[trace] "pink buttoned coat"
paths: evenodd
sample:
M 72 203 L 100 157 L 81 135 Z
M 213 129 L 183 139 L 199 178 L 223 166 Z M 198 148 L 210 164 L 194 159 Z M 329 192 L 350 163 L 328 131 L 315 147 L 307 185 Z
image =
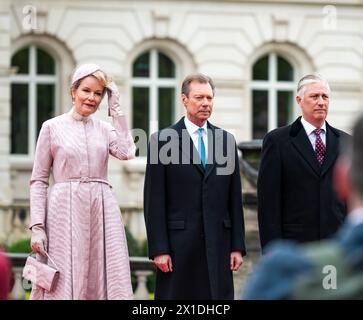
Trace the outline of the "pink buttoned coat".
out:
M 74 118 L 70 112 L 44 122 L 39 135 L 35 154 L 34 165 L 30 183 L 31 226 L 44 223 L 48 240 L 48 253 L 58 267 L 60 275 L 54 292 L 48 292 L 33 284 L 31 299 L 133 299 L 128 252 L 123 222 L 117 201 L 111 187 L 107 181 L 108 154 L 122 160 L 133 158 L 135 153 L 135 146 L 128 130 L 125 116 L 113 116 L 113 126 L 92 116 L 82 120 Z M 51 173 L 53 177 L 54 183 L 50 188 L 47 184 Z

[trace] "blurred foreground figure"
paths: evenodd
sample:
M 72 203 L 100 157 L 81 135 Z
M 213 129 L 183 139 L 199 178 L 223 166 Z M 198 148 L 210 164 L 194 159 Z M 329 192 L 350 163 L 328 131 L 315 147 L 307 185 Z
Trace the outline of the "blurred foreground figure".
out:
M 11 290 L 11 265 L 8 259 L 4 253 L 0 250 L 0 300 L 6 300 Z

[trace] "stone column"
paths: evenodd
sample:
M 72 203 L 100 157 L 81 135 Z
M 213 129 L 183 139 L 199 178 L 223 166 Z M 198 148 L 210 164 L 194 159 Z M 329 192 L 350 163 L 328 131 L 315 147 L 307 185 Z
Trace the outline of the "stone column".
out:
M 10 73 L 10 58 L 11 54 L 10 41 L 10 3 L 8 0 L 0 1 L 0 85 L 0 166 L 0 242 L 4 240 L 6 229 L 6 215 L 9 211 L 6 207 L 12 203 L 12 195 L 10 183 L 10 123 L 10 83 L 9 79 Z
M 152 274 L 152 271 L 144 270 L 139 270 L 134 272 L 137 277 L 137 287 L 135 292 L 134 295 L 135 300 L 149 300 L 149 293 L 147 287 L 147 277 Z

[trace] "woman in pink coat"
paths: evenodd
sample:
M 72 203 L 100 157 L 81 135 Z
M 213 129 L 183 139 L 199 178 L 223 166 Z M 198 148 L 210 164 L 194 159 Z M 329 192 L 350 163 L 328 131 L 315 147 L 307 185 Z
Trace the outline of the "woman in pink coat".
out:
M 73 107 L 69 112 L 44 122 L 39 135 L 35 154 L 34 165 L 30 183 L 31 224 L 32 236 L 31 244 L 33 251 L 39 253 L 38 258 L 44 259 L 45 249 L 57 266 L 60 273 L 55 289 L 49 292 L 33 284 L 31 299 L 132 299 L 132 291 L 128 251 L 123 222 L 117 201 L 107 178 L 107 170 L 109 153 L 120 160 L 134 158 L 135 146 L 127 126 L 126 120 L 119 105 L 119 94 L 116 86 L 96 64 L 85 64 L 76 69 L 72 79 L 71 91 Z M 109 114 L 112 118 L 113 126 L 92 116 L 97 110 L 106 91 L 108 95 Z M 51 173 L 54 181 L 53 186 L 48 188 L 48 181 Z

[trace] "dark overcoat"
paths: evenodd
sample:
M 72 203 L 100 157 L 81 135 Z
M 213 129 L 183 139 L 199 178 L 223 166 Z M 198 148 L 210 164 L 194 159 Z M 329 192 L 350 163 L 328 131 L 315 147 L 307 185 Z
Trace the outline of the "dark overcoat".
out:
M 171 255 L 174 272 L 164 273 L 157 271 L 156 290 L 155 295 L 156 299 L 234 299 L 232 273 L 230 269 L 230 252 L 240 251 L 245 255 L 244 227 L 239 166 L 235 141 L 232 135 L 208 123 L 208 158 L 206 168 L 202 167 L 197 151 L 187 131 L 182 117 L 178 123 L 151 136 L 149 147 L 144 189 L 144 209 L 150 259 L 163 253 Z M 167 147 L 171 149 L 167 155 L 171 156 L 170 164 L 165 161 Z
M 343 221 L 346 215 L 346 205 L 338 199 L 333 188 L 333 168 L 339 154 L 342 140 L 349 139 L 349 135 L 333 127 L 326 123 L 326 155 L 323 164 L 319 164 L 314 150 L 301 122 L 301 116 L 291 125 L 276 129 L 266 135 L 263 142 L 262 155 L 258 179 L 258 215 L 261 245 L 263 247 L 272 240 L 285 238 L 302 242 L 314 241 L 326 238 L 334 234 Z

